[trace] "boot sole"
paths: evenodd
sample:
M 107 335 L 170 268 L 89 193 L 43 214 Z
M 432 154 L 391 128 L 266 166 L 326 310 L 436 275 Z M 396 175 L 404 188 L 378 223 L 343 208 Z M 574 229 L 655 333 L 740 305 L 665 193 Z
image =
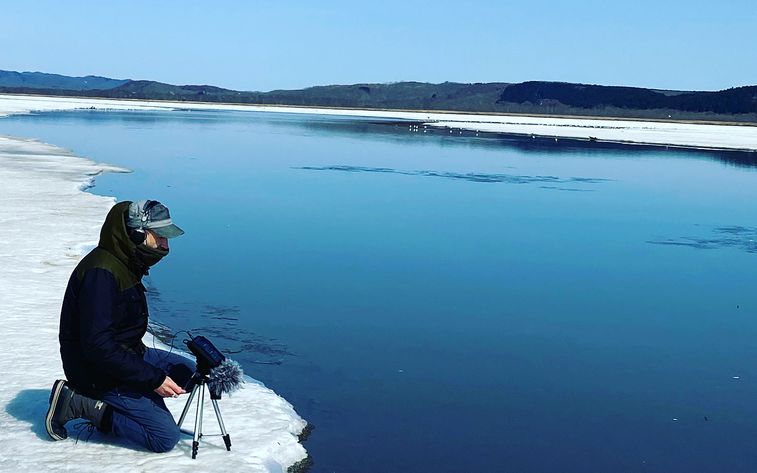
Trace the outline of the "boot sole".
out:
M 50 406 L 47 413 L 46 418 L 46 429 L 49 436 L 54 440 L 63 440 L 67 437 L 62 437 L 54 432 L 51 423 L 52 418 L 54 417 L 56 405 L 59 398 L 62 390 L 65 385 L 65 380 L 58 380 L 54 383 L 50 398 Z

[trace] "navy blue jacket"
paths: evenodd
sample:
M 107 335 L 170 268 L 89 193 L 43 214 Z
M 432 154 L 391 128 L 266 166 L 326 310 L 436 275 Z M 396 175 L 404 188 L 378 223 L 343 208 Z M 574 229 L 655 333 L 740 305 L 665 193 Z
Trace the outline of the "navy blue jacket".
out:
M 164 371 L 144 361 L 143 357 L 145 350 L 142 339 L 147 329 L 148 313 L 144 287 L 141 282 L 142 271 L 133 266 L 136 246 L 128 237 L 125 225 L 124 214 L 130 202 L 121 202 L 112 208 L 101 230 L 100 243 L 79 264 L 69 279 L 61 311 L 59 338 L 62 361 L 67 380 L 74 389 L 93 396 L 113 388 L 123 388 L 147 393 L 161 385 L 166 376 Z

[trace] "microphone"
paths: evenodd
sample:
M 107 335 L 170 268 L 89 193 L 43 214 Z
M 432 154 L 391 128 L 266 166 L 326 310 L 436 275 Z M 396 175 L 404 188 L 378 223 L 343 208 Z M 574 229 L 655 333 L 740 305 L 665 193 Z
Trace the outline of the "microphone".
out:
M 243 370 L 239 363 L 226 357 L 219 365 L 211 369 L 208 378 L 207 386 L 213 398 L 220 398 L 222 393 L 230 394 L 238 390 L 241 384 L 245 382 Z

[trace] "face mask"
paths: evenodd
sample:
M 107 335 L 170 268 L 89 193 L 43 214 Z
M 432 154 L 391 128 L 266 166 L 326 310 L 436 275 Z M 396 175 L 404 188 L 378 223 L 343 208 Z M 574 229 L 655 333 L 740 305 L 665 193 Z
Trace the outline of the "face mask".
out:
M 144 264 L 149 267 L 153 266 L 169 253 L 169 250 L 161 248 L 153 249 L 148 247 L 143 244 L 141 244 L 136 247 L 138 259 Z

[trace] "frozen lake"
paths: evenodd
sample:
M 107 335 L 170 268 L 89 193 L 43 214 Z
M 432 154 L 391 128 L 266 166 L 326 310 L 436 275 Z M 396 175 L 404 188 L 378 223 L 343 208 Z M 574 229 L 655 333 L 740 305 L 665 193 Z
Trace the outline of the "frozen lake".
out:
M 0 118 L 0 134 L 39 138 L 90 159 L 133 169 L 134 174 L 110 174 L 98 178 L 93 192 L 130 200 L 152 197 L 166 203 L 187 234 L 173 243 L 171 255 L 150 275 L 152 318 L 174 331 L 191 329 L 210 338 L 245 366 L 246 371 L 286 398 L 316 428 L 305 445 L 314 460 L 313 472 L 462 472 L 469 471 L 546 472 L 748 472 L 757 468 L 753 444 L 757 434 L 757 205 L 757 153 L 711 152 L 455 133 L 388 121 L 271 113 L 269 112 L 60 112 Z

